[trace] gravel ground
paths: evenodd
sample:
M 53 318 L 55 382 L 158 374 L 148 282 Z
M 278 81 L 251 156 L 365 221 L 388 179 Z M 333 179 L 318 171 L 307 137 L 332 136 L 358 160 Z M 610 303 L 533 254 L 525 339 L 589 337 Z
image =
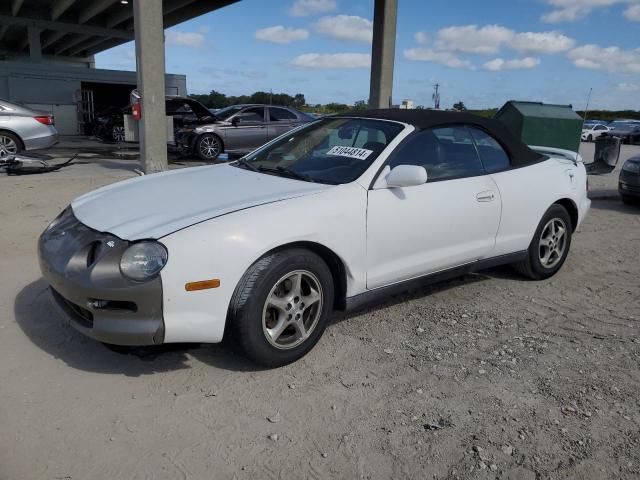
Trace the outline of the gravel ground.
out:
M 131 170 L 79 164 L 59 173 L 28 177 L 0 177 L 3 202 L 0 206 L 0 417 L 0 479 L 126 479 L 429 478 L 639 478 L 640 467 L 640 208 L 625 207 L 616 199 L 594 200 L 590 215 L 575 236 L 568 262 L 554 279 L 541 282 L 524 281 L 507 268 L 494 269 L 393 298 L 357 314 L 337 317 L 315 349 L 301 361 L 277 370 L 259 370 L 224 345 L 183 345 L 114 351 L 73 331 L 52 309 L 37 267 L 34 242 L 43 228 L 75 195 L 135 174 Z M 603 185 L 612 179 L 595 179 Z

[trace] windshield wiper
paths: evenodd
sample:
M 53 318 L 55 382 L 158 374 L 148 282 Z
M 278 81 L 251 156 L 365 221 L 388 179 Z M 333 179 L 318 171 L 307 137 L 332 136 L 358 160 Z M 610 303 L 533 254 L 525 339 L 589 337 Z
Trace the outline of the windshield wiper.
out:
M 260 170 L 245 159 L 241 158 L 241 159 L 236 160 L 236 163 L 243 167 L 247 169 L 255 172 L 259 172 Z
M 299 173 L 285 167 L 279 166 L 274 167 L 276 168 L 261 166 L 257 170 L 270 173 L 283 174 L 288 177 L 309 182 L 316 183 L 316 182 L 313 178 L 306 174 Z

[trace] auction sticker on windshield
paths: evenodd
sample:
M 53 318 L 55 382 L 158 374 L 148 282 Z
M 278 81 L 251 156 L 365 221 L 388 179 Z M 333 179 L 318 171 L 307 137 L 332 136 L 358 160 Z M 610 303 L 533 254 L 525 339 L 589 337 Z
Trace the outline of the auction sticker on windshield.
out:
M 327 152 L 327 155 L 334 156 L 340 156 L 358 159 L 363 160 L 367 159 L 374 151 L 366 149 L 361 148 L 341 146 L 335 146 Z

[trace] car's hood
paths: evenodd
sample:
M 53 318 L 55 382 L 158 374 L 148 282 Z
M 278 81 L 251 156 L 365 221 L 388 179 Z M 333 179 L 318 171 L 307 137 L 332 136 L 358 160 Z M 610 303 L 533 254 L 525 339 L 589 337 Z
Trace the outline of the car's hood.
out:
M 96 230 L 111 233 L 123 239 L 136 240 L 147 238 L 159 238 L 191 225 L 226 214 L 251 207 L 316 193 L 331 187 L 326 185 L 294 180 L 250 171 L 225 164 L 221 165 L 189 168 L 140 177 L 111 185 L 81 196 L 72 202 L 72 208 L 79 221 Z

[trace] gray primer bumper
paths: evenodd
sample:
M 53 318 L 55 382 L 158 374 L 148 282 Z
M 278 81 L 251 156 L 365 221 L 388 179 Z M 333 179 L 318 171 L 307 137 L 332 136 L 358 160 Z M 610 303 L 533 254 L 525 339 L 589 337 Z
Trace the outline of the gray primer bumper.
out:
M 162 286 L 160 277 L 141 283 L 131 281 L 121 274 L 119 264 L 121 256 L 130 243 L 109 234 L 95 231 L 78 221 L 69 206 L 52 228 L 46 230 L 40 237 L 38 247 L 40 266 L 43 275 L 50 285 L 54 303 L 62 310 L 72 326 L 84 334 L 101 342 L 119 345 L 150 345 L 162 343 L 164 338 L 164 325 L 162 315 Z

